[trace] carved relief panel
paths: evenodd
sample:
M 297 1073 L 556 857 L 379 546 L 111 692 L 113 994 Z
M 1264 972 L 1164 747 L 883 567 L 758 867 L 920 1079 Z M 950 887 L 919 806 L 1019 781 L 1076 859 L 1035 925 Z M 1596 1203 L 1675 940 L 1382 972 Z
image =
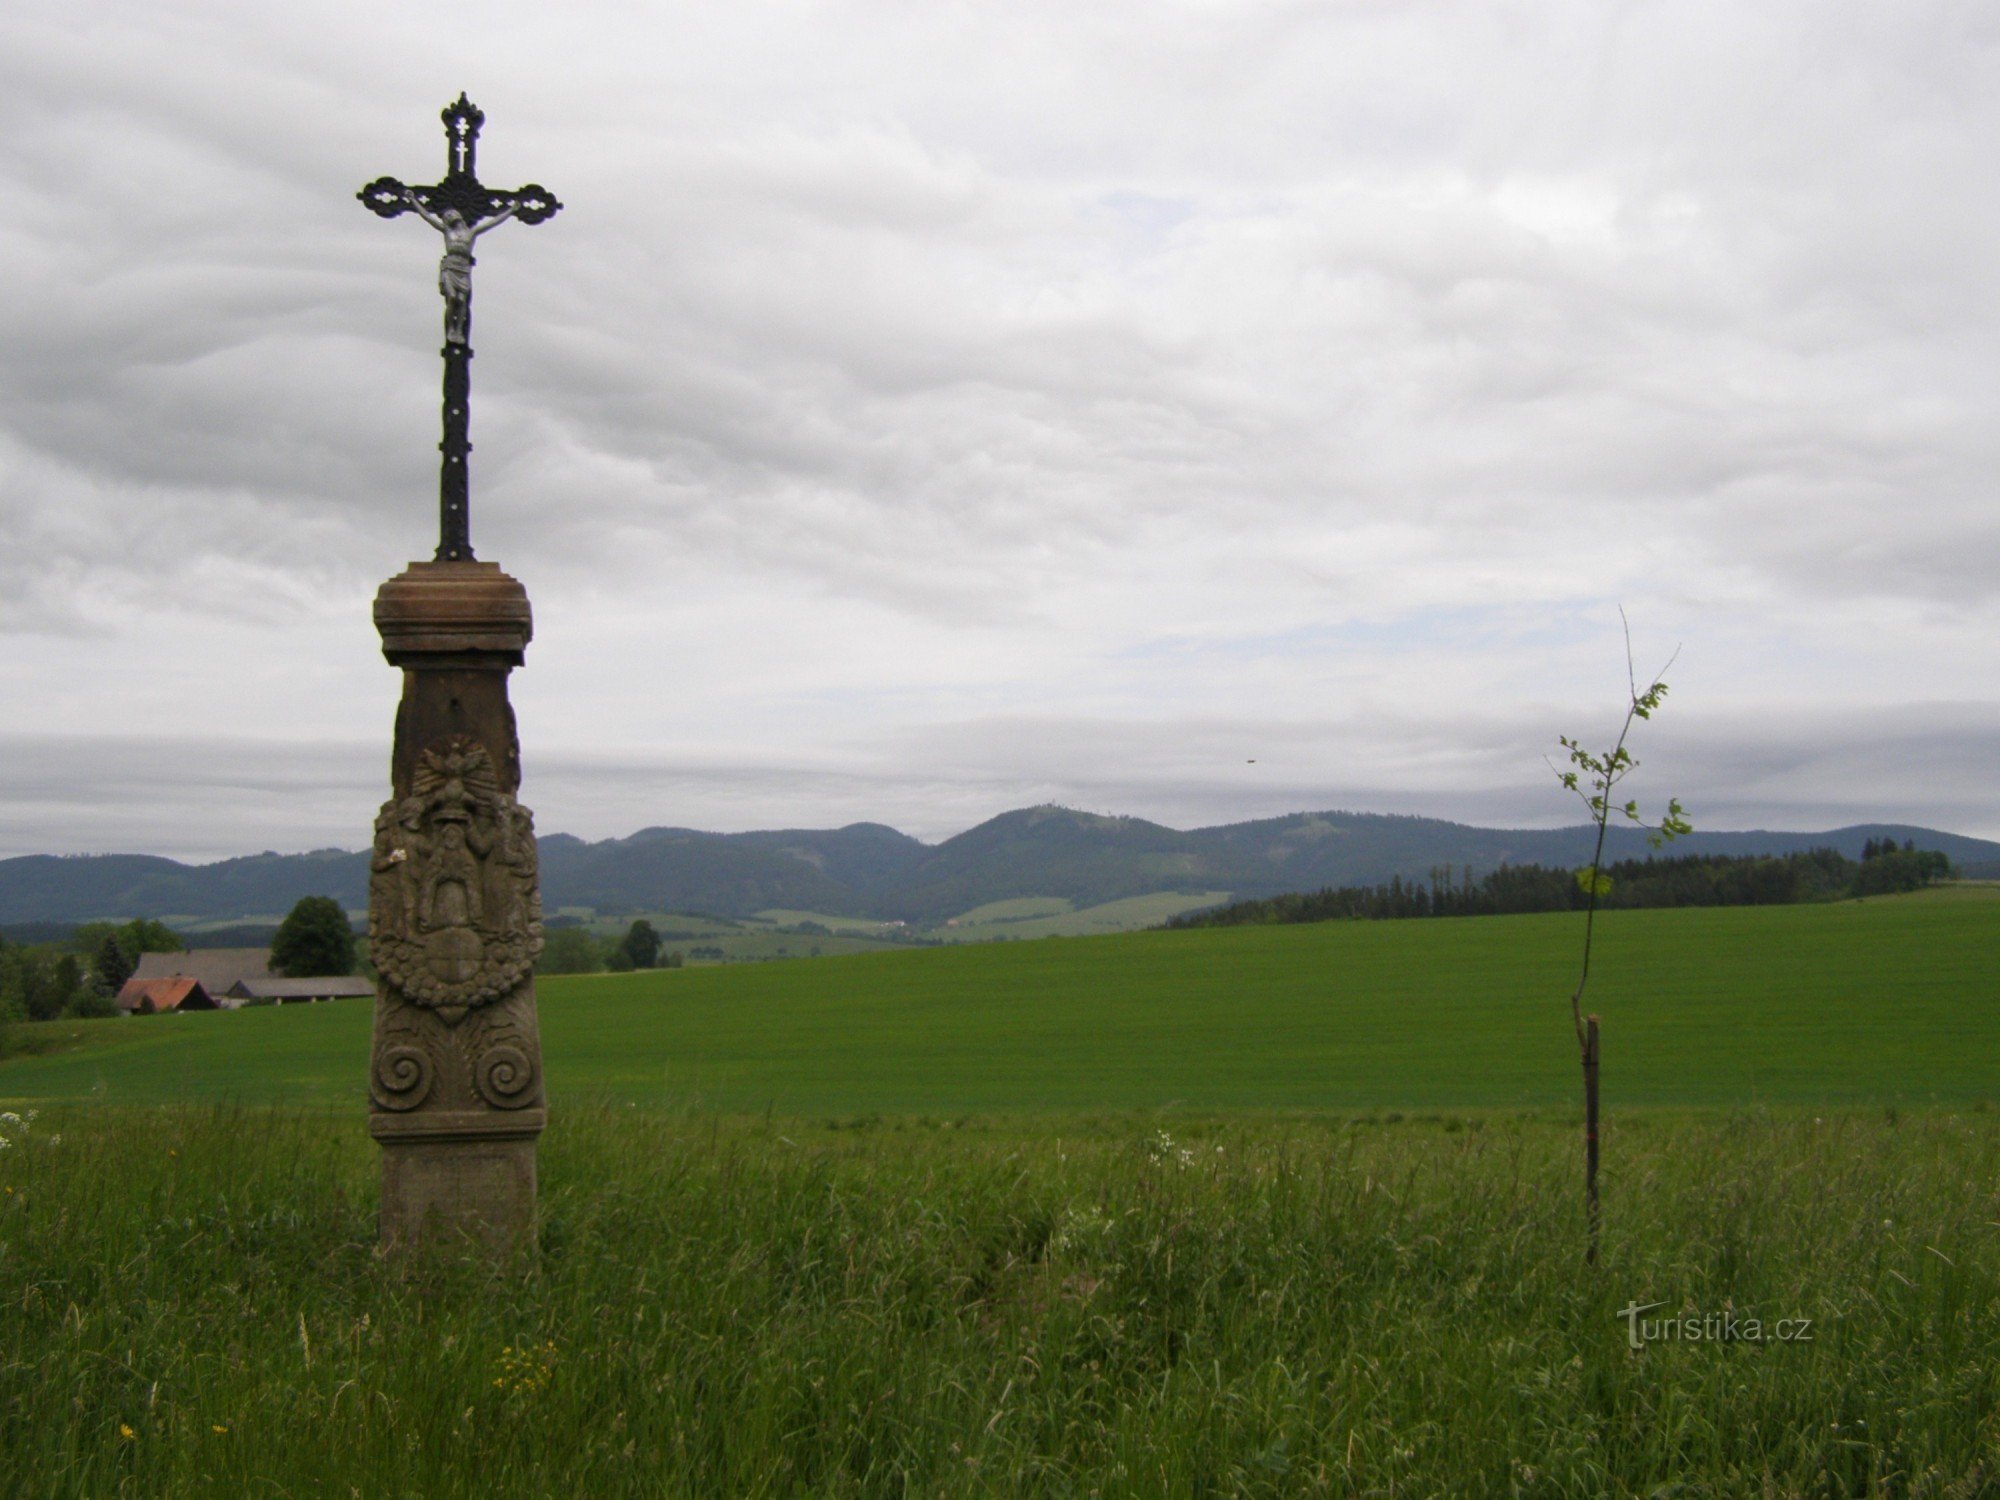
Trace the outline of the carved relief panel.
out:
M 372 960 L 383 981 L 371 1091 L 378 1108 L 401 1112 L 421 1107 L 518 1109 L 539 1101 L 539 1052 L 528 985 L 544 940 L 532 814 L 500 785 L 487 749 L 469 736 L 456 736 L 419 756 L 407 796 L 386 803 L 376 819 L 369 901 Z

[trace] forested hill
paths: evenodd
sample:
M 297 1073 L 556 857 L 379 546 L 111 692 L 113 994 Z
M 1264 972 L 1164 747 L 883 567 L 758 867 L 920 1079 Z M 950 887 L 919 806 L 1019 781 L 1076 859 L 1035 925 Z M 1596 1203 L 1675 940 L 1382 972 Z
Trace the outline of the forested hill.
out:
M 545 907 L 588 906 L 603 912 L 696 911 L 739 917 L 772 908 L 934 923 L 992 901 L 1031 896 L 1065 897 L 1081 906 L 1162 890 L 1227 891 L 1238 900 L 1332 887 L 1424 880 L 1443 865 L 1476 878 L 1504 864 L 1571 868 L 1589 858 L 1590 829 L 1502 830 L 1409 816 L 1322 812 L 1183 831 L 1142 820 L 1041 807 L 1007 813 L 932 846 L 880 824 L 861 823 L 834 830 L 783 830 L 724 835 L 677 828 L 650 828 L 625 838 L 589 842 L 556 833 L 540 841 Z M 144 917 L 221 919 L 282 914 L 303 894 L 328 894 L 353 910 L 365 905 L 366 855 L 324 850 L 294 855 L 264 854 L 197 866 L 138 854 L 0 859 L 0 924 Z M 2000 874 L 2000 844 L 1906 825 L 1869 824 L 1825 832 L 1697 833 L 1675 844 L 1676 852 L 1706 855 L 1782 855 L 1826 846 L 1857 860 L 1865 843 L 1886 838 L 1940 851 L 1969 874 Z M 1635 831 L 1613 833 L 1609 858 L 1641 858 L 1644 841 Z
M 1605 909 L 1799 904 L 1916 891 L 1953 875 L 1955 869 L 1941 852 L 1869 839 L 1858 862 L 1829 847 L 1777 855 L 1686 855 L 1617 861 L 1602 868 L 1597 905 Z M 1235 902 L 1174 917 L 1165 925 L 1176 928 L 1285 924 L 1338 920 L 1504 915 L 1580 910 L 1590 905 L 1589 871 L 1528 864 L 1502 866 L 1477 877 L 1468 872 L 1434 871 L 1429 879 L 1328 888 Z

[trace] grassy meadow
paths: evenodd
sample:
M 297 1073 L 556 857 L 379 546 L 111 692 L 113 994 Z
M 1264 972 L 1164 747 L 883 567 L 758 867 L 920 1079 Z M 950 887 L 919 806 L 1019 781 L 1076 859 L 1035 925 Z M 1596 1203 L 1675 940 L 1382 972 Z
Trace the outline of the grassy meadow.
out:
M 1183 892 L 1164 891 L 1079 908 L 1064 898 L 1029 898 L 989 903 L 970 910 L 930 933 L 951 943 L 1100 935 L 1154 927 L 1184 913 L 1225 903 L 1231 894 L 1227 891 Z
M 616 941 L 636 918 L 643 917 L 662 935 L 661 952 L 680 952 L 688 964 L 733 963 L 899 951 L 916 944 L 957 944 L 1131 932 L 1158 926 L 1176 915 L 1227 901 L 1229 891 L 1191 893 L 1164 891 L 1083 907 L 1059 897 L 1034 897 L 988 903 L 945 922 L 926 927 L 796 909 L 771 908 L 738 920 L 671 912 L 625 912 L 607 916 L 585 907 L 567 907 L 552 915 L 580 923 L 598 937 Z M 807 923 L 825 931 L 795 930 Z
M 1553 915 L 1157 932 L 617 975 L 546 977 L 538 984 L 548 1075 L 553 1097 L 798 1115 L 1098 1109 L 1485 1109 L 1569 1107 L 1577 1090 L 1565 1001 L 1575 973 L 1580 917 Z M 1823 906 L 1613 912 L 1602 918 L 1590 1002 L 1605 1018 L 1605 1091 L 1609 1108 L 1963 1102 L 2000 1095 L 2000 896 L 1948 892 Z M 73 1049 L 0 1063 L 0 1101 L 362 1103 L 369 1014 L 365 1005 L 332 1005 L 56 1024 Z
M 1982 1496 L 2000 1485 L 2000 1119 L 1984 1111 L 1636 1114 L 1610 1126 L 1605 1254 L 1593 1271 L 1579 1263 L 1575 1129 L 1560 1118 L 1112 1115 L 818 1123 L 571 1105 L 543 1138 L 542 1248 L 509 1275 L 441 1261 L 385 1264 L 373 1250 L 373 1148 L 349 1114 L 193 1106 L 45 1110 L 0 1157 L 0 1490 L 11 1496 L 412 1496 L 1119 1495 Z M 1738 1335 L 1628 1340 L 1647 1316 Z
M 1593 1003 L 1606 1017 L 1605 1245 L 1597 1267 L 1582 1265 L 1575 1066 L 1564 1006 L 1579 930 L 1567 916 L 1148 933 L 541 982 L 552 1122 L 541 1146 L 541 1245 L 513 1268 L 377 1256 L 376 1155 L 361 1116 L 368 1008 L 330 1005 L 61 1025 L 66 1049 L 2 1062 L 0 1138 L 0 1495 L 387 1496 L 1139 1495 L 1986 1496 L 2000 1486 L 2000 900 L 1961 892 L 1821 907 L 1613 913 L 1603 924 Z

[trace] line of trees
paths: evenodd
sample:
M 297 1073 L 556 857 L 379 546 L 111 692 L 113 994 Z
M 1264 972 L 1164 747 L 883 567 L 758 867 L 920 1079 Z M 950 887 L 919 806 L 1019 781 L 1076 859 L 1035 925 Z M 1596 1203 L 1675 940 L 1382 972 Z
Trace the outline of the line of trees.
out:
M 1622 861 L 1604 867 L 1611 884 L 1599 895 L 1599 908 L 1618 908 L 1792 904 L 1912 891 L 1954 874 L 1947 856 L 1885 839 L 1868 842 L 1858 863 L 1829 848 L 1775 856 L 1694 855 Z M 1570 869 L 1505 864 L 1476 879 L 1447 865 L 1433 870 L 1428 880 L 1392 879 L 1388 884 L 1331 888 L 1234 903 L 1172 918 L 1167 927 L 1186 928 L 1363 919 L 1514 914 L 1584 909 L 1590 894 Z
M 38 943 L 11 943 L 0 937 L 0 1024 L 10 1020 L 49 1020 L 65 1016 L 96 1017 L 115 1014 L 113 999 L 136 968 L 144 952 L 178 952 L 185 946 L 179 933 L 157 921 L 142 919 L 124 923 L 96 922 L 82 924 L 60 940 Z
M 685 960 L 681 951 L 664 951 L 661 934 L 645 919 L 635 920 L 622 937 L 600 937 L 581 925 L 551 926 L 546 932 L 543 951 L 535 966 L 538 973 L 559 974 L 622 972 L 659 967 L 680 968 Z

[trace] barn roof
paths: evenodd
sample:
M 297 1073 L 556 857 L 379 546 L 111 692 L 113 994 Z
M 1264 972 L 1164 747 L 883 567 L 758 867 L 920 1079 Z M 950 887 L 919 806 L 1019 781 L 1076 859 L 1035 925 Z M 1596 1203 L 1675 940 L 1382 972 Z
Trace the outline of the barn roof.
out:
M 153 979 L 131 978 L 120 989 L 116 1002 L 122 1010 L 134 1013 L 157 1013 L 179 1009 L 216 1009 L 216 1002 L 198 979 L 186 976 Z
M 268 949 L 262 948 L 214 948 L 181 951 L 177 953 L 147 953 L 141 955 L 133 976 L 137 979 L 188 977 L 199 979 L 210 995 L 220 997 L 240 980 L 262 980 L 271 978 Z
M 227 993 L 233 998 L 252 999 L 326 999 L 370 996 L 375 993 L 374 986 L 365 978 L 357 976 L 318 976 L 320 977 L 243 979 L 231 986 Z

